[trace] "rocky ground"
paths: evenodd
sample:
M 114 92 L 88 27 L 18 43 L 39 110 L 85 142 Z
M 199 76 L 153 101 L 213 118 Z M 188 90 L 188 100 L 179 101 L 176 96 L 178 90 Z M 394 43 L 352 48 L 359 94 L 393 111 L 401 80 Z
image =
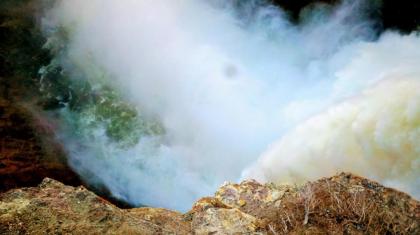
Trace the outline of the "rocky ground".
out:
M 420 203 L 406 194 L 383 186 L 367 179 L 350 174 L 343 173 L 329 178 L 325 178 L 299 186 L 293 185 L 285 185 L 261 184 L 255 181 L 245 181 L 240 184 L 225 183 L 212 197 L 203 198 L 194 204 L 191 210 L 185 214 L 158 208 L 149 208 L 121 209 L 82 187 L 67 186 L 57 181 L 47 178 L 37 187 L 14 189 L 2 194 L 0 198 L 0 234 L 420 234 Z

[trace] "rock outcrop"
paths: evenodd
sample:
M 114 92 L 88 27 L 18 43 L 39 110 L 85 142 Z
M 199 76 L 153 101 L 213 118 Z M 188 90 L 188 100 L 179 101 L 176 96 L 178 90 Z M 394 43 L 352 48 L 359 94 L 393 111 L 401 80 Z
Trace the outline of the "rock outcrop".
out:
M 37 187 L 10 190 L 0 196 L 0 234 L 420 234 L 420 203 L 404 193 L 384 187 L 377 183 L 351 174 L 343 173 L 336 176 L 325 178 L 299 186 L 293 185 L 285 185 L 261 184 L 255 181 L 245 181 L 239 184 L 226 183 L 216 192 L 214 197 L 203 198 L 194 204 L 191 210 L 184 214 L 160 208 L 149 208 L 121 209 L 82 187 L 71 187 L 54 180 L 47 178 Z
M 70 186 L 66 186 L 52 179 L 46 178 L 38 187 L 12 190 L 2 195 L 0 205 L 0 234 L 153 234 L 160 233 L 164 234 L 177 232 L 182 233 L 188 233 L 189 229 L 188 223 L 182 221 L 182 214 L 162 209 L 141 208 L 126 210 L 120 209 L 89 191 L 82 187 L 75 188 Z
M 71 185 L 77 185 L 81 184 L 79 177 L 73 172 L 67 164 L 66 155 L 61 145 L 54 140 L 54 126 L 47 120 L 39 115 L 37 102 L 39 101 L 39 69 L 51 59 L 47 51 L 42 49 L 45 40 L 37 26 L 34 16 L 38 10 L 39 1 L 27 0 L 16 1 L 12 0 L 1 0 L 0 5 L 0 127 L 0 192 L 19 187 L 37 186 L 45 177 L 50 177 Z
M 54 141 L 50 123 L 44 121 L 36 116 L 23 106 L 2 98 L 0 94 L 0 192 L 19 187 L 37 186 L 45 177 L 50 177 L 71 185 L 77 185 L 81 184 L 79 178 L 67 165 L 66 159 L 60 145 Z

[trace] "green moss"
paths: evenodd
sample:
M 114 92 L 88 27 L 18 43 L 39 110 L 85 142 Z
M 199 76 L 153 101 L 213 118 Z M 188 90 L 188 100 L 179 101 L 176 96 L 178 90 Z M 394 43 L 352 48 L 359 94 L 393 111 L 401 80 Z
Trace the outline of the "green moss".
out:
M 25 90 L 28 96 L 46 110 L 59 114 L 80 138 L 87 138 L 102 127 L 110 141 L 122 146 L 131 146 L 138 142 L 143 136 L 160 135 L 164 132 L 159 122 L 148 117 L 141 115 L 141 111 L 125 100 L 118 90 L 113 88 L 110 84 L 111 77 L 87 55 L 69 55 L 67 46 L 71 35 L 71 27 L 59 27 L 45 29 L 47 38 L 36 23 L 33 16 L 34 8 L 40 5 L 27 0 L 5 0 L 0 2 L 0 35 L 3 39 L 0 45 L 0 59 L 1 65 L 0 70 L 2 77 L 9 77 L 14 78 L 1 83 L 0 86 L 8 86 L 12 82 L 18 84 L 21 90 Z M 52 7 L 52 2 L 44 3 Z
M 110 86 L 110 76 L 90 58 L 72 58 L 67 55 L 66 41 L 69 41 L 68 33 L 63 27 L 59 27 L 55 30 L 51 30 L 53 34 L 49 36 L 44 46 L 53 54 L 55 54 L 57 59 L 52 59 L 49 65 L 42 67 L 39 72 L 41 77 L 40 82 L 40 88 L 42 95 L 42 103 L 45 109 L 67 109 L 66 115 L 70 115 L 66 119 L 68 124 L 72 127 L 74 132 L 81 137 L 88 138 L 91 133 L 100 128 L 104 128 L 106 136 L 113 142 L 123 147 L 128 147 L 134 145 L 144 136 L 159 135 L 165 133 L 159 122 L 141 115 L 141 111 L 124 99 L 117 90 Z

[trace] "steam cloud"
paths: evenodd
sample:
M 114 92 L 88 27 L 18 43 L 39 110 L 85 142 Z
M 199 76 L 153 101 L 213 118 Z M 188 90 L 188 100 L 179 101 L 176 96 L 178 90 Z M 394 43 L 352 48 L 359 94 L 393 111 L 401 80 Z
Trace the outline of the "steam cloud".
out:
M 355 172 L 419 195 L 420 161 L 420 86 L 419 82 L 420 38 L 415 34 L 404 36 L 389 31 L 379 36 L 371 27 L 375 25 L 365 17 L 362 1 L 347 1 L 337 7 L 321 5 L 306 9 L 302 16 L 304 20 L 300 25 L 292 25 L 283 11 L 262 1 L 135 0 L 67 0 L 57 2 L 43 20 L 46 30 L 64 26 L 70 33 L 66 57 L 78 64 L 88 73 L 94 73 L 88 63 L 93 63 L 106 71 L 113 79 L 111 83 L 144 112 L 159 119 L 166 131 L 164 137 L 145 137 L 134 147 L 125 150 L 111 145 L 101 130 L 92 134 L 92 142 L 82 143 L 67 133 L 60 134 L 70 154 L 70 163 L 88 182 L 105 184 L 115 196 L 136 204 L 143 204 L 185 210 L 199 197 L 210 194 L 225 180 L 235 181 L 242 177 L 276 182 L 312 179 L 342 170 Z
M 419 144 L 420 84 L 418 80 L 400 76 L 399 79 L 383 81 L 375 87 L 364 92 L 361 96 L 331 108 L 326 112 L 310 119 L 277 142 L 264 154 L 253 167 L 246 172 L 245 176 L 267 182 L 300 182 L 334 174 L 340 171 L 348 171 L 373 178 L 389 186 L 395 187 L 418 196 L 420 192 L 419 172 L 420 166 L 419 156 L 420 152 Z

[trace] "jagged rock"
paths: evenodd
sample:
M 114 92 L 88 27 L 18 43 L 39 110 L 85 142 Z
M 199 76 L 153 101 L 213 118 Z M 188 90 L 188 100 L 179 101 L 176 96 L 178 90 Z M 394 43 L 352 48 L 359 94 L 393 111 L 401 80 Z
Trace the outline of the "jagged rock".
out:
M 235 208 L 231 209 L 219 208 L 208 208 L 207 210 L 197 213 L 193 216 L 192 225 L 196 234 L 245 234 L 254 233 L 259 230 L 263 230 L 258 219 Z
M 240 184 L 227 184 L 221 187 L 215 194 L 215 198 L 227 206 L 236 208 L 265 222 L 267 232 L 275 233 L 301 234 L 305 233 L 336 234 L 396 234 L 400 233 L 407 234 L 420 234 L 420 203 L 402 192 L 387 188 L 375 182 L 347 173 L 342 173 L 333 177 L 321 179 L 314 182 L 309 182 L 301 186 L 268 184 L 262 185 L 255 181 L 245 181 Z
M 227 183 L 216 192 L 214 197 L 203 198 L 196 202 L 190 211 L 185 214 L 158 208 L 121 209 L 82 187 L 71 187 L 54 180 L 46 178 L 38 187 L 30 188 L 14 189 L 0 195 L 0 234 L 173 234 L 420 234 L 420 203 L 404 193 L 383 186 L 375 182 L 351 174 L 344 173 L 301 185 L 287 185 L 261 184 L 255 181 L 245 181 L 239 184 Z
M 218 190 L 213 198 L 205 198 L 197 202 L 191 211 L 187 213 L 188 217 L 195 218 L 194 214 L 201 219 L 203 211 L 215 212 L 212 208 L 223 208 L 224 211 L 236 209 L 257 219 L 251 223 L 255 225 L 255 231 L 273 234 L 420 234 L 420 203 L 404 193 L 384 187 L 373 181 L 347 173 L 342 173 L 329 178 L 325 178 L 299 186 L 295 185 L 287 185 L 261 184 L 253 180 L 245 181 L 239 184 L 227 183 Z M 213 228 L 219 224 L 220 217 L 214 216 L 210 220 L 207 214 L 207 227 Z M 225 228 L 219 226 L 219 232 L 224 234 Z
M 254 233 L 258 231 L 262 231 L 263 229 L 261 221 L 253 216 L 245 213 L 238 209 L 225 204 L 217 198 L 206 197 L 208 198 L 202 198 L 193 205 L 193 209 L 184 216 L 190 220 L 191 220 L 191 226 L 196 234 L 217 234 Z
M 75 188 L 70 186 L 66 186 L 54 180 L 46 178 L 38 187 L 12 190 L 0 196 L 0 234 L 152 234 L 161 233 L 168 234 L 180 233 L 187 234 L 189 229 L 188 223 L 182 222 L 182 214 L 162 209 L 144 208 L 125 210 L 120 209 L 82 187 Z

